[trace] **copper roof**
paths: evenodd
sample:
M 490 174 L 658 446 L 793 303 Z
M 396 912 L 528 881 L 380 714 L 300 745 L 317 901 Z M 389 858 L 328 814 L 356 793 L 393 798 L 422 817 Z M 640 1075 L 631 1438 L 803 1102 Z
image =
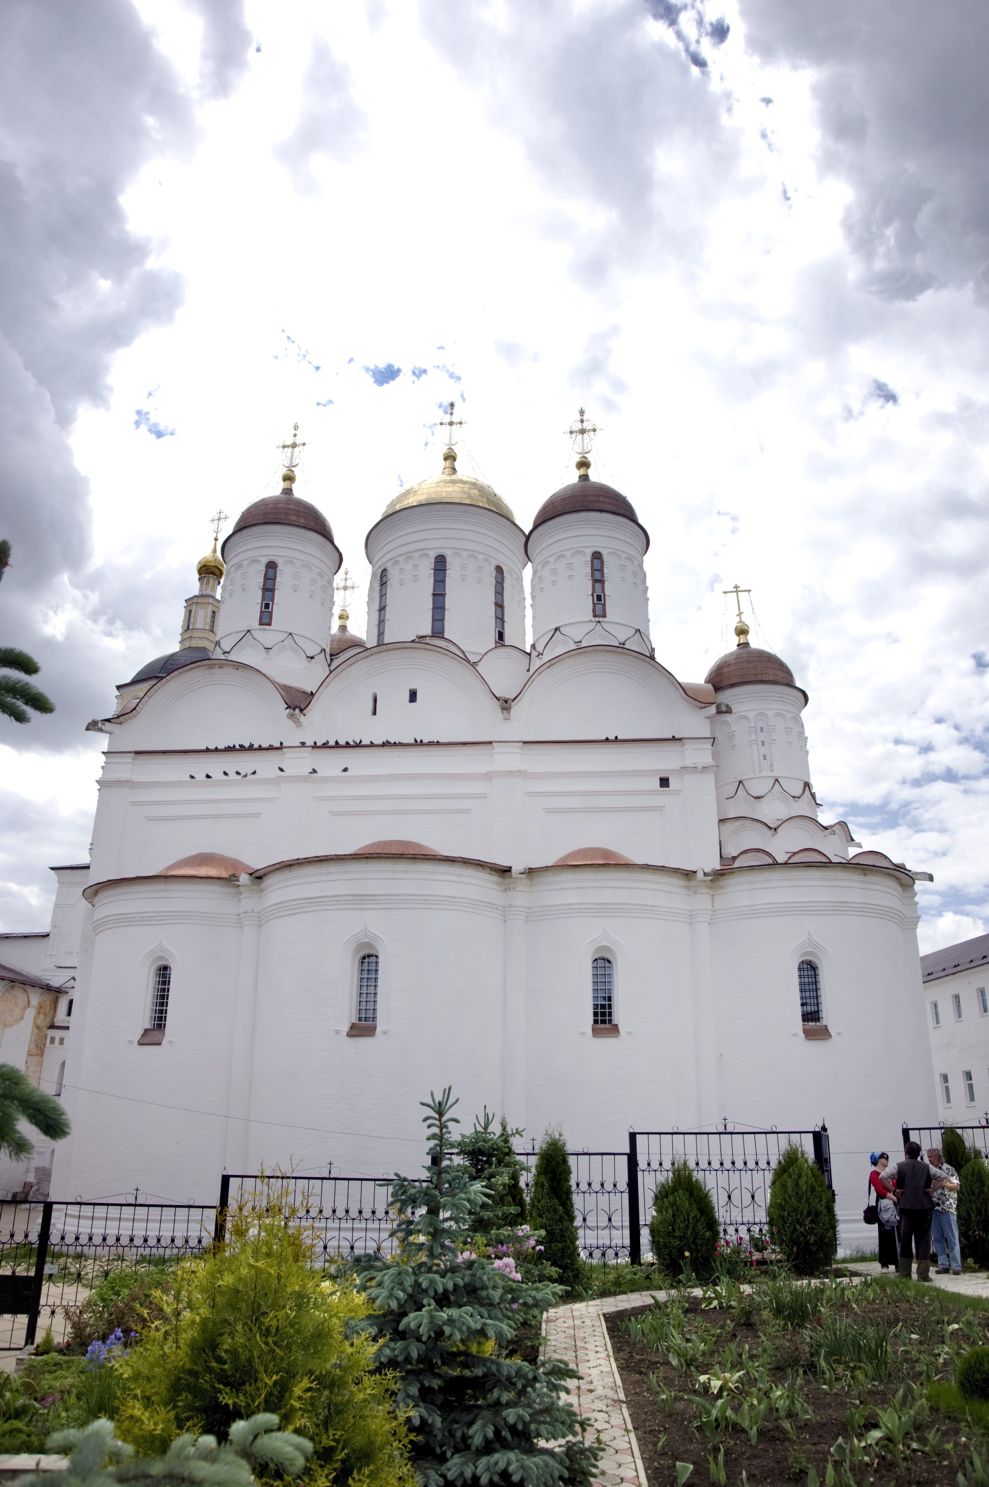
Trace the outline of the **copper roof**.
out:
M 633 860 L 621 853 L 612 849 L 604 847 L 586 847 L 568 852 L 554 862 L 553 866 L 570 865 L 606 865 L 623 864 L 634 865 Z
M 721 657 L 710 669 L 705 679 L 716 691 L 748 683 L 769 683 L 796 687 L 791 669 L 776 654 L 742 643 Z
M 194 646 L 181 648 L 154 659 L 142 667 L 130 680 L 130 684 L 142 681 L 157 679 L 189 665 L 198 662 L 211 659 L 212 652 L 205 647 Z
M 312 531 L 332 542 L 334 538 L 329 522 L 317 508 L 296 496 L 286 487 L 277 494 L 263 497 L 250 505 L 242 512 L 231 532 L 225 540 L 221 552 L 225 551 L 226 546 L 233 534 L 250 527 L 260 525 L 284 525 L 297 527 Z
M 622 517 L 639 526 L 646 538 L 646 549 L 649 544 L 648 532 L 641 526 L 634 508 L 629 500 L 615 488 L 592 479 L 585 472 L 574 482 L 562 488 L 549 497 L 538 510 L 532 524 L 529 535 L 538 527 L 557 517 L 581 513 L 600 513 Z
M 399 839 L 384 839 L 367 844 L 355 850 L 353 856 L 416 856 L 439 857 L 443 855 L 432 848 L 411 840 Z
M 251 873 L 252 868 L 239 859 L 213 852 L 199 852 L 184 857 L 161 869 L 158 876 L 192 877 L 219 879 L 225 879 Z

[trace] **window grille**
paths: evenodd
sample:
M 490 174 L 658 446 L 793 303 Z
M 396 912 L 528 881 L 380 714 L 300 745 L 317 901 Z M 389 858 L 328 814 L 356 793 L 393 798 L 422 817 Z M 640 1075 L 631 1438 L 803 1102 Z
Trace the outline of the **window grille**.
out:
M 170 993 L 171 969 L 170 964 L 162 963 L 155 968 L 152 990 L 149 1027 L 155 1029 L 164 1029 L 166 1025 Z
M 383 567 L 379 579 L 377 623 L 377 645 L 384 644 L 385 636 L 388 584 L 388 569 Z
M 966 1102 L 973 1106 L 975 1102 L 975 1091 L 973 1074 L 973 1070 L 963 1070 L 963 1078 L 965 1086 L 965 1092 Z
M 266 626 L 271 626 L 272 622 L 275 590 L 277 577 L 277 564 L 273 561 L 269 561 L 265 567 L 262 588 L 261 604 L 259 615 L 259 625 Z
M 435 557 L 433 568 L 432 614 L 431 634 L 435 636 L 445 636 L 445 628 L 447 580 L 447 558 L 441 554 Z
M 932 1000 L 930 1004 L 932 1026 L 937 1027 L 941 1025 L 941 1018 L 938 1000 Z
M 211 632 L 215 632 L 216 612 L 211 610 L 209 616 L 209 628 Z
M 358 969 L 356 1008 L 355 1021 L 360 1024 L 377 1024 L 377 1012 L 379 972 L 379 954 L 372 952 L 361 954 Z
M 594 958 L 592 964 L 592 1026 L 614 1025 L 614 967 L 610 958 L 598 956 Z
M 948 1073 L 941 1073 L 940 1078 L 942 1101 L 943 1105 L 947 1107 L 951 1105 L 950 1081 Z
M 798 964 L 798 984 L 801 1019 L 803 1025 L 823 1023 L 823 1016 L 819 968 L 813 961 L 803 960 Z
M 976 991 L 979 1014 L 984 1015 L 989 1014 L 989 998 L 987 998 L 987 991 L 985 987 L 978 987 Z
M 962 1020 L 962 1006 L 960 993 L 954 993 L 952 996 L 952 1004 L 954 1020 Z
M 494 610 L 495 632 L 495 644 L 505 644 L 505 585 L 504 572 L 502 566 L 496 566 L 494 572 Z
M 602 553 L 594 551 L 591 555 L 592 602 L 592 617 L 603 618 L 607 616 L 606 601 L 604 562 Z

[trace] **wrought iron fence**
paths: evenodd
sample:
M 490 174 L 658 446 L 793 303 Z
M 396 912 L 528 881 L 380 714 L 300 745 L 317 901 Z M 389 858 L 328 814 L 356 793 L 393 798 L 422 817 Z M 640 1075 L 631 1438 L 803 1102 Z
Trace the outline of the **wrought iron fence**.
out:
M 317 1260 L 322 1265 L 365 1255 L 388 1255 L 393 1251 L 389 1197 L 393 1179 L 364 1176 L 307 1176 L 291 1175 L 223 1174 L 217 1214 L 217 1238 L 222 1234 L 226 1211 L 241 1204 L 250 1207 L 276 1203 L 291 1210 L 296 1221 L 312 1235 Z
M 973 1147 L 985 1157 L 989 1159 L 989 1115 L 975 1123 L 962 1125 L 949 1121 L 944 1121 L 935 1126 L 924 1125 L 918 1126 L 902 1125 L 902 1139 L 904 1148 L 909 1140 L 917 1141 L 924 1153 L 931 1147 L 941 1147 L 945 1131 L 950 1128 L 959 1134 L 969 1147 Z
M 584 1258 L 604 1262 L 612 1262 L 629 1258 L 629 1205 L 628 1152 L 568 1152 L 572 1174 L 572 1188 L 579 1247 Z M 530 1196 L 537 1154 L 534 1149 L 516 1152 L 524 1167 L 522 1183 L 527 1202 Z

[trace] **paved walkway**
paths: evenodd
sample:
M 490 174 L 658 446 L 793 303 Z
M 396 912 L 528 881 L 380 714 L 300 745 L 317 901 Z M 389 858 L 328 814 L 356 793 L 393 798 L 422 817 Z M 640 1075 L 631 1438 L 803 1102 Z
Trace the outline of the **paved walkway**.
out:
M 605 1321 L 607 1315 L 639 1307 L 666 1296 L 666 1291 L 646 1291 L 555 1308 L 546 1314 L 544 1327 L 545 1351 L 568 1362 L 581 1376 L 572 1382 L 570 1399 L 591 1430 L 599 1435 L 605 1447 L 594 1481 L 602 1487 L 621 1487 L 625 1484 L 647 1487 L 647 1477 L 633 1432 Z M 989 1297 L 989 1275 L 984 1272 L 963 1272 L 960 1276 L 935 1274 L 932 1269 L 932 1279 L 939 1288 L 965 1294 Z M 865 1277 L 882 1274 L 877 1261 L 850 1264 L 846 1267 L 853 1276 Z

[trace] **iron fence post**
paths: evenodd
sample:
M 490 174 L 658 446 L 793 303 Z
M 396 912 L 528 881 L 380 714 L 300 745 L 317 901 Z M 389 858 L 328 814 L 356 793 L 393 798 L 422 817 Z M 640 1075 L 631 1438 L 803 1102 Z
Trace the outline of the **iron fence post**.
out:
M 36 1243 L 37 1247 L 32 1298 L 25 1333 L 25 1347 L 35 1345 L 38 1319 L 40 1314 L 54 1203 L 47 1199 L 43 1204 L 41 1220 Z
M 220 1191 L 216 1211 L 213 1239 L 214 1243 L 222 1244 L 225 1238 L 226 1219 L 229 1200 L 229 1196 L 231 1175 L 225 1171 L 221 1176 Z
M 812 1131 L 812 1137 L 814 1160 L 823 1177 L 828 1188 L 833 1194 L 833 1187 L 830 1154 L 830 1139 L 826 1123 L 822 1122 L 821 1127 Z
M 628 1215 L 629 1225 L 629 1259 L 631 1264 L 641 1264 L 641 1225 L 639 1196 L 637 1134 L 634 1130 L 629 1130 L 627 1164 Z
M 902 1144 L 904 1149 L 909 1141 L 911 1140 L 911 1128 L 905 1124 L 901 1126 Z

